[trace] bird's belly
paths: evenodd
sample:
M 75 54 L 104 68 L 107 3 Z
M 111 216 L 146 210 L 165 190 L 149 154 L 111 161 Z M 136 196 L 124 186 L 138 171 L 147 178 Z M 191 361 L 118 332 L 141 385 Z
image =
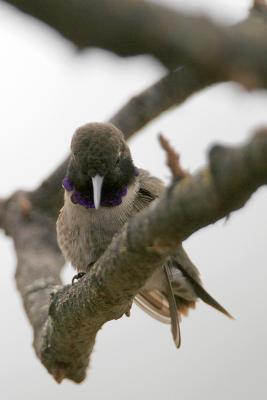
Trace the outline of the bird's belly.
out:
M 79 209 L 79 216 L 76 215 L 76 208 L 72 209 L 72 213 L 64 216 L 64 208 L 57 225 L 59 244 L 66 258 L 72 263 L 73 267 L 79 271 L 86 271 L 91 264 L 95 263 L 106 249 L 112 240 L 115 234 L 120 231 L 126 221 L 122 216 L 118 214 L 118 210 L 114 207 L 109 209 L 103 208 L 96 210 Z
M 89 229 L 87 228 L 84 234 L 84 245 L 82 249 L 85 252 L 84 257 L 87 261 L 87 267 L 91 264 L 95 263 L 108 247 L 116 233 L 122 228 L 123 224 L 115 223 L 117 222 L 113 220 L 109 221 L 95 219 L 93 218 L 90 225 Z
M 58 243 L 64 256 L 66 260 L 70 261 L 73 267 L 79 271 L 86 271 L 87 265 L 90 264 L 91 253 L 89 250 L 91 244 L 91 240 L 90 231 L 86 229 L 86 225 L 80 225 L 73 219 L 68 216 L 63 207 L 63 209 L 57 223 L 57 231 Z

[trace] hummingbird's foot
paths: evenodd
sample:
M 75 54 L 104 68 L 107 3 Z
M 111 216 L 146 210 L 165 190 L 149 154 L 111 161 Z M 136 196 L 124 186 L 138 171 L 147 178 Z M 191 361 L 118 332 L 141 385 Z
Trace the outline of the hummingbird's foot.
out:
M 86 273 L 84 272 L 79 272 L 79 273 L 75 275 L 72 279 L 72 285 L 74 284 L 77 279 L 77 281 L 80 280 Z
M 129 307 L 125 313 L 124 314 L 128 317 L 130 317 L 131 313 L 131 309 L 133 302 L 132 300 L 129 305 Z

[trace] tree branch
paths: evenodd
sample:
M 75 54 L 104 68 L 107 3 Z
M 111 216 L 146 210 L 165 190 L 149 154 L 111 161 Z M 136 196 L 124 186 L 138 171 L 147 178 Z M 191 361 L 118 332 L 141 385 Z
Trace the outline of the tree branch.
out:
M 28 217 L 22 216 L 17 194 L 6 204 L 5 229 L 14 238 L 18 259 L 17 281 L 23 296 L 25 306 L 35 333 L 35 351 L 48 370 L 59 383 L 64 377 L 79 383 L 84 379 L 97 332 L 105 322 L 121 317 L 128 307 L 129 303 L 155 269 L 162 264 L 165 257 L 175 251 L 179 243 L 201 228 L 217 221 L 243 206 L 257 188 L 267 182 L 267 130 L 261 130 L 246 144 L 236 148 L 217 146 L 213 147 L 209 154 L 210 165 L 195 175 L 186 177 L 166 190 L 165 195 L 152 207 L 143 211 L 130 220 L 121 233 L 115 237 L 110 246 L 85 277 L 73 286 L 68 285 L 62 288 L 55 287 L 59 282 L 59 271 L 63 261 L 55 243 L 55 239 L 51 234 L 49 220 L 33 210 Z M 48 316 L 49 290 L 54 289 Z
M 174 183 L 181 180 L 190 175 L 189 174 L 189 173 L 182 168 L 180 161 L 180 156 L 170 144 L 168 140 L 161 134 L 159 136 L 159 142 L 166 154 L 166 164 L 169 168 L 172 175 L 172 179 Z
M 38 357 L 59 383 L 64 377 L 79 383 L 84 379 L 97 332 L 106 321 L 118 318 L 128 309 L 129 303 L 150 275 L 179 244 L 194 232 L 242 207 L 256 189 L 267 182 L 267 131 L 260 131 L 247 145 L 237 148 L 214 147 L 210 153 L 210 166 L 194 176 L 189 176 L 169 188 L 161 200 L 129 222 L 86 276 L 76 285 L 61 287 L 60 271 L 64 261 L 56 243 L 54 220 L 62 201 L 62 192 L 58 189 L 66 169 L 67 160 L 33 193 L 16 192 L 9 200 L 0 202 L 0 225 L 13 238 L 18 258 L 16 277 L 18 288 L 21 293 L 26 311 L 34 331 L 34 347 Z M 267 38 L 266 14 L 262 7 L 259 14 L 256 7 L 247 21 L 232 28 L 219 27 L 204 18 L 186 17 L 163 7 L 136 0 L 52 0 L 4 0 L 50 25 L 80 48 L 95 46 L 110 50 L 120 55 L 151 54 L 170 69 L 181 63 L 186 63 L 189 67 L 174 72 L 132 100 L 117 114 L 111 119 L 129 137 L 164 110 L 183 101 L 188 95 L 213 82 L 232 79 L 241 82 L 248 87 L 267 86 Z
M 49 25 L 81 49 L 94 46 L 108 50 L 122 56 L 128 56 L 140 54 L 149 54 L 153 56 L 168 68 L 173 70 L 177 65 L 186 64 L 199 70 L 204 79 L 221 80 L 235 80 L 255 86 L 267 87 L 267 36 L 266 13 L 253 9 L 251 14 L 250 23 L 246 25 L 246 32 L 242 28 L 242 23 L 233 28 L 216 25 L 206 18 L 186 16 L 162 6 L 138 0 L 22 0 L 2 0 Z M 259 15 L 262 20 L 259 24 Z
M 17 257 L 16 281 L 18 289 L 22 297 L 24 307 L 34 332 L 34 347 L 38 356 L 40 357 L 43 327 L 47 319 L 50 300 L 50 294 L 53 288 L 62 284 L 60 277 L 60 273 L 65 261 L 57 245 L 55 226 L 55 221 L 32 207 L 27 215 L 21 207 L 21 198 L 27 198 L 27 193 L 21 192 L 16 192 L 11 198 L 2 203 L 2 210 L 0 207 L 0 226 L 7 234 L 13 238 Z

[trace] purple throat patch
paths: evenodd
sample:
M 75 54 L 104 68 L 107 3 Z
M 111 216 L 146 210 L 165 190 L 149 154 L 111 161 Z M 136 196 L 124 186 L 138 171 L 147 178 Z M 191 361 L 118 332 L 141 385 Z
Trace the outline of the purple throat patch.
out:
M 86 208 L 95 208 L 94 201 L 88 197 L 84 196 L 79 192 L 76 190 L 72 182 L 66 177 L 65 177 L 62 182 L 63 187 L 66 191 L 71 192 L 72 192 L 71 196 L 71 200 L 74 204 L 78 204 Z M 108 198 L 101 200 L 101 206 L 107 207 L 111 207 L 119 205 L 122 203 L 122 199 L 127 193 L 127 186 L 125 186 L 119 190 L 114 194 L 112 198 Z

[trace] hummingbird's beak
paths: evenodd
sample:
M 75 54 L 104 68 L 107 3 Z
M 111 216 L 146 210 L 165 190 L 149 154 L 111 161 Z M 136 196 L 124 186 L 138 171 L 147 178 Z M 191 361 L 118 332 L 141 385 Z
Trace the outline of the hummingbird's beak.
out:
M 101 201 L 101 193 L 103 181 L 104 177 L 99 175 L 94 175 L 96 176 L 92 177 L 93 189 L 93 194 L 95 209 L 98 209 L 100 205 Z

